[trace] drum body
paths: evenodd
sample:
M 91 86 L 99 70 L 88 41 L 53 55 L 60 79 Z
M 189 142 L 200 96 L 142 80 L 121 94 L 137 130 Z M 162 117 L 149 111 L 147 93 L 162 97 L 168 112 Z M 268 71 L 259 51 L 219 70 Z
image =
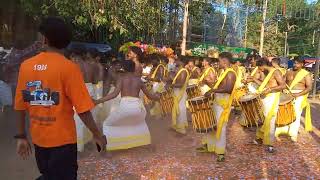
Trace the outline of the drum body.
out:
M 234 97 L 233 106 L 237 106 L 241 105 L 239 103 L 239 99 L 243 96 L 247 94 L 248 94 L 249 90 L 248 90 L 247 86 L 243 86 L 238 88 L 237 87 L 236 92 Z
M 285 94 L 281 94 L 280 98 L 279 109 L 277 115 L 276 126 L 279 127 L 285 126 L 290 124 L 294 122 L 296 119 L 293 103 L 293 97 L 289 95 Z
M 259 96 L 254 94 L 248 94 L 239 98 L 239 101 L 238 101 L 243 112 L 246 122 L 246 126 L 258 126 L 262 124 L 265 118 L 263 112 L 262 106 L 262 102 Z
M 170 89 L 165 91 L 161 93 L 160 94 L 160 104 L 162 112 L 162 114 L 170 114 L 172 111 L 174 102 L 173 104 L 173 91 L 174 90 Z
M 187 85 L 186 91 L 188 98 L 189 99 L 190 99 L 201 96 L 201 92 L 200 88 L 196 85 L 189 85 L 188 87 Z
M 192 120 L 193 128 L 199 133 L 208 133 L 212 131 L 216 125 L 216 122 L 213 110 L 212 111 L 211 103 L 213 99 L 214 98 L 208 98 L 201 96 L 202 97 L 198 97 L 188 100 L 189 108 L 190 111 L 192 116 Z
M 145 94 L 143 97 L 144 104 L 146 105 L 150 105 L 152 102 Z M 148 91 L 152 91 L 152 82 L 149 82 L 145 83 L 146 87 Z

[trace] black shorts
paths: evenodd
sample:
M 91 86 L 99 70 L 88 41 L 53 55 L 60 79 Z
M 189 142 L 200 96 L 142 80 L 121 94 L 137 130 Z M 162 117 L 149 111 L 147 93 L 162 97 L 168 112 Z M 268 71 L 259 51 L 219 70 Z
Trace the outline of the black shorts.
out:
M 45 148 L 34 145 L 35 147 L 35 155 L 38 168 L 41 174 L 41 176 L 36 180 L 76 180 L 77 178 L 77 171 L 78 167 L 77 162 L 77 144 L 68 144 L 70 145 L 59 146 L 61 147 Z

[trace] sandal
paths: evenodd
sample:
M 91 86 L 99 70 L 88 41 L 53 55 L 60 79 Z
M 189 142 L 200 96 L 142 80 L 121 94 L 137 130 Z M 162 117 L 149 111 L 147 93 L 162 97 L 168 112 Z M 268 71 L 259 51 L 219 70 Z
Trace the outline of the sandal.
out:
M 274 153 L 275 151 L 275 150 L 272 146 L 268 146 L 267 148 L 267 152 L 270 153 Z

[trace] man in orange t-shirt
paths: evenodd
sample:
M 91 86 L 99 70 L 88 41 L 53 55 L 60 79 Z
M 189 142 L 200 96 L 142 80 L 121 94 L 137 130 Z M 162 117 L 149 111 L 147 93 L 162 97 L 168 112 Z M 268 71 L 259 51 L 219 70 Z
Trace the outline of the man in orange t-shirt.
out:
M 77 139 L 75 123 L 73 117 L 74 113 L 73 108 L 74 107 L 82 120 L 92 133 L 97 144 L 104 150 L 106 146 L 106 138 L 98 129 L 94 121 L 90 111 L 94 106 L 84 83 L 82 75 L 78 66 L 64 57 L 61 50 L 67 46 L 71 39 L 71 33 L 62 19 L 50 17 L 44 20 L 41 24 L 39 30 L 43 37 L 43 42 L 47 50 L 27 60 L 21 65 L 19 75 L 15 100 L 15 108 L 18 112 L 20 116 L 18 120 L 18 133 L 15 137 L 17 140 L 17 148 L 18 154 L 24 158 L 31 154 L 31 147 L 26 137 L 25 126 L 25 120 L 26 112 L 29 112 L 31 138 L 35 148 L 35 156 L 40 173 L 43 174 L 37 179 L 54 180 L 77 180 Z

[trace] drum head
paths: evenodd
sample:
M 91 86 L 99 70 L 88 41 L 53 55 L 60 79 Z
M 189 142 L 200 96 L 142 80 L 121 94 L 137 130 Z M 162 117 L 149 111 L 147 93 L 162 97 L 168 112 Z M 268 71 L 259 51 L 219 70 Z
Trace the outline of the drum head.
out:
M 189 103 L 194 104 L 199 104 L 204 103 L 209 101 L 209 98 L 202 96 L 197 97 L 193 98 L 189 100 L 188 99 Z
M 290 102 L 294 99 L 290 94 L 287 94 L 281 93 L 280 98 L 280 103 L 278 104 L 283 105 L 288 104 Z
M 197 87 L 197 85 L 195 84 L 191 85 L 189 85 L 188 84 L 187 89 L 189 89 Z
M 239 100 L 240 102 L 244 102 L 252 100 L 257 98 L 257 95 L 255 94 L 249 94 L 242 96 Z

